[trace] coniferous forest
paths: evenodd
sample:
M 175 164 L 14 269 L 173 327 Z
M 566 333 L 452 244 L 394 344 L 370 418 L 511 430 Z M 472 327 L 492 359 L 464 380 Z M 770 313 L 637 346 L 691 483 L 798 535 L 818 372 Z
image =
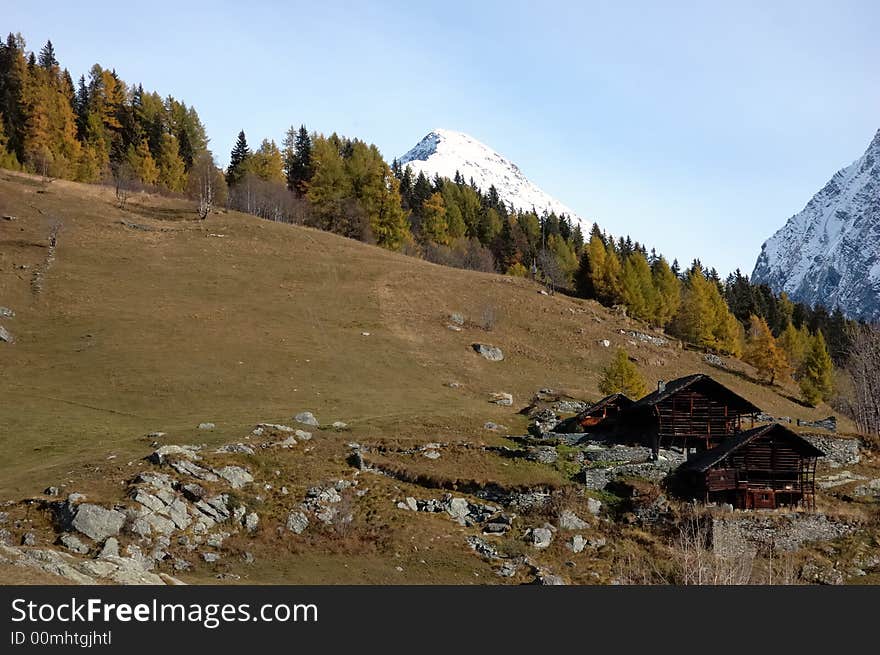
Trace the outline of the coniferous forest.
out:
M 143 190 L 193 198 L 203 219 L 213 207 L 239 210 L 270 220 L 308 225 L 444 265 L 536 279 L 554 290 L 625 308 L 626 313 L 706 351 L 738 356 L 753 365 L 769 385 L 793 375 L 809 405 L 834 398 L 833 366 L 845 367 L 856 326 L 839 311 L 796 303 L 764 285 L 756 285 L 738 271 L 724 279 L 697 260 L 684 268 L 627 236 L 614 238 L 595 224 L 587 235 L 567 216 L 506 206 L 494 187 L 480 189 L 457 173 L 453 179 L 428 178 L 384 159 L 376 146 L 356 138 L 310 132 L 305 126 L 290 126 L 280 145 L 266 137 L 254 148 L 240 131 L 225 171 L 219 168 L 209 148 L 209 138 L 194 106 L 121 79 L 115 70 L 96 65 L 76 79 L 60 63 L 50 40 L 37 52 L 29 51 L 22 36 L 11 33 L 0 47 L 0 167 L 56 178 L 113 185 L 122 201 L 131 192 Z

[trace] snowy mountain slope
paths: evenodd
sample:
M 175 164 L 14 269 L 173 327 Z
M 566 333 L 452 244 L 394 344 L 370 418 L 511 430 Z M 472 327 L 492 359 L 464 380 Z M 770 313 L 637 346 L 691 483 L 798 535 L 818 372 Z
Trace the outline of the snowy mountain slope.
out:
M 791 217 L 785 225 L 764 243 L 752 276 L 755 282 L 768 283 L 776 292 L 785 291 L 795 300 L 813 304 L 820 304 L 831 310 L 839 306 L 849 317 L 873 320 L 880 319 L 880 131 L 878 131 L 864 155 L 849 166 L 841 170 L 815 195 L 801 212 Z
M 580 222 L 586 228 L 590 228 L 575 212 L 539 188 L 526 177 L 517 166 L 486 145 L 463 133 L 442 129 L 434 129 L 408 152 L 399 158 L 399 163 L 404 167 L 410 166 L 416 176 L 420 170 L 430 179 L 437 175 L 453 179 L 457 170 L 468 182 L 472 177 L 475 184 L 485 193 L 493 184 L 502 200 L 518 209 L 529 210 L 533 208 L 539 213 L 546 209 L 559 215 L 564 214 Z

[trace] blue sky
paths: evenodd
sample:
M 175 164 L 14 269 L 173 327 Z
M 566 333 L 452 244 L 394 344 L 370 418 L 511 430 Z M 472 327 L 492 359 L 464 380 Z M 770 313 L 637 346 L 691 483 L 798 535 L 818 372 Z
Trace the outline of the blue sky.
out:
M 626 233 L 685 263 L 698 256 L 724 273 L 739 267 L 750 273 L 763 241 L 804 205 L 838 169 L 860 156 L 880 125 L 880 85 L 878 81 L 880 3 L 872 2 L 536 2 L 260 2 L 151 2 L 147 5 L 103 2 L 14 3 L 2 0 L 0 31 L 20 31 L 34 50 L 51 37 L 61 61 L 76 78 L 96 62 L 115 68 L 123 79 L 194 104 L 207 127 L 217 159 L 224 164 L 239 129 L 244 129 L 252 146 L 266 136 L 280 141 L 287 126 L 301 123 L 321 132 L 333 131 L 375 142 L 390 161 L 436 126 L 467 132 L 510 158 L 537 184 L 587 218 L 616 234 Z

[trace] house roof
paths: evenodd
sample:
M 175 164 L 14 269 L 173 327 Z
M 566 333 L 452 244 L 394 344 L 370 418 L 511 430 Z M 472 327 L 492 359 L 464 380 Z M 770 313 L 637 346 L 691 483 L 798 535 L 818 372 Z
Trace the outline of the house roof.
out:
M 699 373 L 676 379 L 666 383 L 664 389 L 658 389 L 635 402 L 633 408 L 651 407 L 688 388 L 696 385 L 710 387 L 716 395 L 724 396 L 731 406 L 746 413 L 757 413 L 762 411 L 755 405 L 706 374 Z
M 622 407 L 627 408 L 633 405 L 635 401 L 634 401 L 622 393 L 614 393 L 594 403 L 578 414 L 578 418 L 589 416 L 595 412 L 609 405 L 616 403 Z
M 739 433 L 726 439 L 719 445 L 692 458 L 682 465 L 680 469 L 700 472 L 704 472 L 722 460 L 730 454 L 758 438 L 771 434 L 783 437 L 794 442 L 802 454 L 809 457 L 822 457 L 825 453 L 793 431 L 777 423 L 773 423 Z

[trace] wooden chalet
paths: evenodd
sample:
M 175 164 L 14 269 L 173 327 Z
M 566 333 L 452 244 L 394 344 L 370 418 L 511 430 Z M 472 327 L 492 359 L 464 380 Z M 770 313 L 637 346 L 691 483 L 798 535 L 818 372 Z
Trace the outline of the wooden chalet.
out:
M 575 416 L 565 421 L 554 429 L 558 432 L 579 432 L 612 431 L 619 415 L 631 407 L 635 402 L 622 393 L 616 393 L 606 397 L 591 405 Z
M 751 418 L 750 427 L 754 426 L 754 417 L 761 409 L 705 374 L 695 374 L 657 385 L 658 389 L 634 403 L 621 414 L 617 424 L 617 432 L 622 436 L 639 438 L 650 446 L 656 455 L 661 447 L 677 446 L 689 451 L 705 451 L 718 445 L 725 439 L 742 431 L 744 419 Z
M 802 505 L 810 509 L 814 508 L 816 462 L 824 453 L 796 433 L 779 424 L 771 424 L 745 431 L 725 439 L 721 444 L 693 456 L 676 471 L 676 483 L 679 493 L 708 502 L 729 503 L 738 509 L 772 509 L 777 507 Z

